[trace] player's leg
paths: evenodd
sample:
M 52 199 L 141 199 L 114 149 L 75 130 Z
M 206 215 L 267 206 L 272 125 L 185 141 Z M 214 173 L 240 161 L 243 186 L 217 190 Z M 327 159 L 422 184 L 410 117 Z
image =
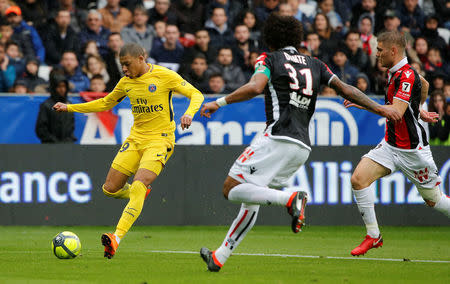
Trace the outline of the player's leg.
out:
M 103 191 L 105 195 L 116 198 L 123 199 L 128 199 L 130 196 L 130 186 L 127 182 L 129 176 L 133 175 L 137 168 L 141 156 L 138 151 L 134 148 L 134 144 L 130 142 L 125 142 L 117 154 L 113 161 L 105 182 L 103 186 Z M 114 256 L 121 239 L 118 235 L 111 233 L 104 233 L 101 237 L 101 241 L 104 248 L 104 257 L 111 258 Z
M 448 217 L 450 217 L 450 198 L 444 194 L 439 186 L 442 182 L 441 178 L 438 174 L 438 170 L 436 166 L 429 146 L 424 146 L 419 150 L 408 152 L 402 152 L 398 153 L 399 166 L 402 171 L 415 185 L 427 205 L 442 213 Z
M 128 190 L 129 192 L 129 201 L 125 207 L 115 230 L 114 234 L 106 233 L 102 235 L 102 243 L 105 247 L 105 257 L 110 258 L 114 256 L 120 242 L 130 229 L 141 213 L 150 184 L 156 179 L 157 173 L 151 171 L 143 168 L 139 168 L 136 173 L 133 181 Z
M 235 162 L 230 170 L 229 177 L 225 183 L 224 190 L 224 196 L 233 202 L 240 203 L 264 205 L 275 205 L 287 207 L 289 213 L 292 217 L 291 227 L 294 233 L 298 233 L 304 224 L 305 220 L 304 212 L 307 199 L 307 192 L 295 192 L 295 193 L 277 190 L 284 187 L 289 179 L 309 157 L 310 150 L 295 143 L 279 140 L 275 140 L 268 137 L 262 137 L 261 139 L 250 146 L 244 152 Z M 231 178 L 242 183 L 232 187 L 227 186 L 228 182 Z
M 374 181 L 391 173 L 391 169 L 387 168 L 367 157 L 363 157 L 357 166 L 351 178 L 352 187 L 354 196 L 359 210 L 366 227 L 367 235 L 361 244 L 351 251 L 351 255 L 364 255 L 369 249 L 381 246 L 383 244 L 376 217 L 374 206 L 375 196 L 374 189 L 370 186 Z
M 139 168 L 135 175 L 133 182 L 130 187 L 129 202 L 125 207 L 114 234 L 118 236 L 121 240 L 129 230 L 133 224 L 137 219 L 142 211 L 143 206 L 147 191 L 148 186 L 156 179 L 159 172 L 157 173 L 144 168 Z M 163 165 L 160 165 L 161 170 Z
M 289 206 L 293 197 L 292 193 L 282 191 L 268 186 L 275 179 L 279 176 L 281 172 L 290 177 L 308 158 L 310 151 L 296 144 L 287 142 L 274 140 L 267 137 L 262 137 L 261 139 L 247 148 L 235 162 L 229 172 L 229 176 L 225 182 L 223 191 L 225 198 L 233 202 L 250 204 L 267 205 Z M 282 186 L 276 187 L 281 188 Z
M 135 175 L 132 183 L 129 189 L 129 201 L 125 208 L 116 228 L 115 235 L 122 239 L 142 212 L 144 201 L 148 194 L 150 189 L 150 186 L 160 173 L 168 159 L 170 158 L 173 152 L 173 140 L 169 139 L 162 139 L 156 140 L 150 145 L 142 151 L 142 156 L 139 163 L 139 167 Z
M 289 209 L 293 207 L 297 208 L 296 201 L 301 194 L 297 193 L 289 193 L 274 189 L 267 186 L 284 168 L 288 168 L 289 176 L 293 174 L 298 168 L 307 158 L 309 154 L 309 150 L 302 148 L 297 145 L 289 143 L 285 145 L 279 142 L 275 142 L 266 137 L 262 139 L 245 150 L 243 154 L 236 160 L 230 171 L 229 175 L 224 183 L 223 190 L 224 197 L 231 201 L 242 203 L 241 208 L 237 216 L 234 220 L 221 246 L 215 251 L 211 252 L 206 248 L 202 248 L 200 252 L 203 259 L 207 264 L 210 271 L 219 271 L 222 266 L 253 226 L 256 220 L 260 205 L 268 205 L 272 204 L 276 205 L 285 206 Z M 299 208 L 292 214 L 297 214 L 296 223 L 304 209 L 307 197 L 303 195 L 303 199 L 298 202 Z M 294 167 L 288 162 L 295 159 L 296 163 Z M 292 155 L 288 154 L 293 151 Z
M 242 203 L 240 210 L 237 216 L 234 220 L 226 235 L 224 240 L 220 247 L 216 250 L 211 252 L 206 248 L 202 248 L 200 252 L 203 259 L 206 263 L 209 271 L 218 272 L 220 269 L 231 255 L 234 250 L 235 250 L 255 224 L 260 206 Z
M 435 186 L 434 188 L 430 189 L 426 189 L 417 187 L 422 197 L 428 206 L 442 213 L 448 217 L 450 217 L 450 198 L 443 193 L 439 186 Z

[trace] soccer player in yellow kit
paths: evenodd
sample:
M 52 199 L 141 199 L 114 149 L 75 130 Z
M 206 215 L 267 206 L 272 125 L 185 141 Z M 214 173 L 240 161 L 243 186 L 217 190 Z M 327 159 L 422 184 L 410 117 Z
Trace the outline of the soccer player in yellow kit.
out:
M 175 141 L 175 125 L 172 101 L 173 92 L 180 93 L 190 99 L 190 105 L 181 119 L 181 126 L 183 130 L 191 125 L 192 119 L 202 104 L 204 97 L 200 92 L 175 72 L 161 66 L 145 63 L 146 56 L 145 51 L 139 44 L 131 43 L 123 46 L 120 52 L 120 62 L 125 75 L 118 83 L 112 92 L 103 98 L 86 103 L 67 105 L 63 103 L 57 103 L 52 107 L 59 112 L 79 112 L 83 113 L 104 111 L 112 108 L 128 96 L 131 102 L 134 121 L 130 134 L 121 147 L 112 163 L 103 186 L 104 194 L 111 197 L 129 200 L 118 223 L 115 233 L 104 233 L 101 238 L 102 244 L 105 248 L 104 256 L 108 258 L 113 257 L 121 240 L 141 213 L 144 201 L 151 189 L 150 185 L 156 179 L 173 152 Z M 134 178 L 131 185 L 127 183 L 128 178 L 134 174 Z

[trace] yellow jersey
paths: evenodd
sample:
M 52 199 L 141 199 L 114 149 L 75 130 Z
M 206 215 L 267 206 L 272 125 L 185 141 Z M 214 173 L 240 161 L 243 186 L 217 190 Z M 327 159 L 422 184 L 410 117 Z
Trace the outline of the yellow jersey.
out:
M 129 138 L 138 141 L 146 140 L 155 135 L 161 136 L 161 134 L 165 133 L 173 135 L 176 127 L 174 116 L 172 101 L 172 97 L 174 92 L 184 95 L 190 99 L 190 104 L 185 113 L 193 117 L 200 107 L 204 99 L 203 95 L 194 87 L 175 72 L 164 67 L 152 64 L 148 64 L 150 68 L 148 72 L 137 78 L 122 77 L 112 92 L 103 98 L 90 102 L 78 104 L 71 104 L 67 106 L 69 112 L 79 112 L 83 113 L 104 111 L 112 108 L 120 102 L 127 96 L 129 97 L 134 118 L 134 123 L 131 129 Z

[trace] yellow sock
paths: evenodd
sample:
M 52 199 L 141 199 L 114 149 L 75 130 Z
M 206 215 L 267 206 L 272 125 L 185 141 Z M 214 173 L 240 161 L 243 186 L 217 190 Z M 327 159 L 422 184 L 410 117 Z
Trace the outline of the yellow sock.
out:
M 128 183 L 126 183 L 123 188 L 122 188 L 118 191 L 114 193 L 108 192 L 106 189 L 105 191 L 104 184 L 102 188 L 104 194 L 109 197 L 113 197 L 117 199 L 129 199 L 130 192 L 129 187 L 130 189 L 130 184 Z
M 129 190 L 130 194 L 128 195 L 130 200 L 126 206 L 116 228 L 115 235 L 122 239 L 129 230 L 140 214 L 142 210 L 146 193 L 148 188 L 140 181 L 134 181 L 131 186 Z

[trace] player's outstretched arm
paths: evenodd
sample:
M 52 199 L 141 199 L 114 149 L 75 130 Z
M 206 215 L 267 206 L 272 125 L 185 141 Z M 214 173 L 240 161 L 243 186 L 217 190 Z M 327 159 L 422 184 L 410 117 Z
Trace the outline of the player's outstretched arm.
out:
M 222 97 L 213 102 L 211 102 L 204 104 L 201 110 L 201 116 L 204 116 L 210 118 L 212 113 L 216 111 L 221 107 L 230 104 L 245 101 L 250 99 L 262 93 L 268 81 L 268 77 L 261 73 L 257 73 L 253 75 L 249 82 L 239 88 L 230 94 L 224 97 Z
M 53 107 L 54 110 L 58 112 L 75 112 L 84 113 L 99 112 L 111 109 L 125 98 L 127 94 L 126 93 L 121 86 L 120 80 L 116 86 L 113 91 L 106 96 L 102 98 L 88 102 L 76 104 L 72 104 L 56 103 Z
M 339 95 L 351 102 L 381 116 L 383 116 L 393 121 L 399 121 L 402 119 L 402 115 L 394 108 L 388 108 L 385 106 L 379 104 L 371 99 L 358 89 L 341 81 L 337 76 L 334 76 L 330 83 L 330 86 L 337 91 Z

